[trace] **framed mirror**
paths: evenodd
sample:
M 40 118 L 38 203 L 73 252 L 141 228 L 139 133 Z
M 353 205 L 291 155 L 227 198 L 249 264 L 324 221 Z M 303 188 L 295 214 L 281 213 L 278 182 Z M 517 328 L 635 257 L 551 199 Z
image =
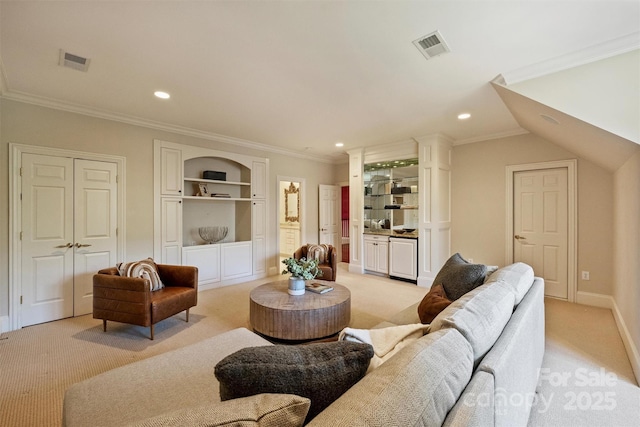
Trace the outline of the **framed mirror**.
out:
M 284 188 L 285 204 L 285 221 L 290 222 L 299 222 L 300 201 L 299 198 L 299 188 L 297 188 L 292 181 L 288 188 Z

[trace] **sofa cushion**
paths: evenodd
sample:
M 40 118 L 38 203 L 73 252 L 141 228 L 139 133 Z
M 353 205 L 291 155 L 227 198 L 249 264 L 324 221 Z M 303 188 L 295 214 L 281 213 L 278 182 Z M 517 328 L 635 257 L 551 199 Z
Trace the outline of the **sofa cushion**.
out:
M 431 322 L 429 332 L 430 333 L 446 328 L 455 328 L 465 337 L 472 347 L 474 355 L 474 364 L 478 363 L 495 343 L 511 316 L 514 305 L 514 295 L 510 287 L 501 282 L 496 282 L 483 285 L 473 290 L 454 302 L 445 309 Z
M 490 283 L 502 281 L 511 286 L 515 296 L 515 305 L 517 306 L 521 301 L 532 285 L 534 280 L 534 272 L 532 267 L 522 262 L 518 262 L 504 267 L 497 270 L 487 277 L 486 283 Z
M 299 395 L 311 399 L 311 406 L 306 420 L 314 417 L 364 376 L 374 352 L 371 345 L 346 341 L 309 344 L 300 346 L 278 345 L 267 347 L 252 347 L 244 348 L 224 358 L 215 366 L 215 375 L 220 384 L 220 396 L 222 401 L 262 393 L 283 393 Z
M 466 261 L 458 252 L 449 258 L 445 263 L 434 279 L 433 283 L 442 285 L 447 295 L 450 300 L 456 300 L 471 290 L 483 284 L 487 270 L 485 265 L 481 264 L 472 264 Z
M 179 427 L 202 426 L 213 427 L 232 426 L 289 427 L 297 427 L 302 426 L 310 405 L 309 399 L 293 395 L 281 394 L 261 394 L 254 396 L 181 409 L 153 417 L 138 423 L 130 424 L 129 427 L 167 427 L 172 426 Z
M 446 329 L 423 337 L 398 352 L 395 356 L 367 375 L 311 421 L 310 426 L 440 426 L 466 386 L 472 374 L 473 354 L 469 344 L 455 329 Z
M 140 261 L 125 263 L 118 263 L 116 266 L 120 276 L 147 279 L 150 284 L 150 291 L 156 291 L 165 287 L 158 274 L 156 265 L 152 258 L 148 258 Z
M 422 300 L 419 305 L 417 310 L 421 323 L 426 324 L 430 323 L 437 315 L 449 305 L 450 305 L 452 301 L 448 299 L 446 294 L 442 285 L 438 284 L 439 285 L 433 285 L 429 291 Z

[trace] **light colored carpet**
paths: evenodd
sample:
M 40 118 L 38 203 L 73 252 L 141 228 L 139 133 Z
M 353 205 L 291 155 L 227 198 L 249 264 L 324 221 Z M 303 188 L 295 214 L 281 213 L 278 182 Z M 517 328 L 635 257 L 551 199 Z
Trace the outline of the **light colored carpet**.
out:
M 81 316 L 29 327 L 4 334 L 0 344 L 0 426 L 7 427 L 32 426 L 59 426 L 61 421 L 64 391 L 72 384 L 111 369 L 194 343 L 238 327 L 249 327 L 249 293 L 256 286 L 282 277 L 274 277 L 200 292 L 197 306 L 190 311 L 190 322 L 186 324 L 184 312 L 155 325 L 155 341 L 148 340 L 149 329 L 109 321 L 107 334 L 102 331 L 102 321 L 93 319 L 91 315 Z M 368 329 L 422 298 L 427 291 L 414 285 L 370 275 L 349 274 L 345 264 L 341 264 L 337 282 L 348 287 L 352 294 L 351 327 Z
M 640 425 L 640 392 L 611 311 L 607 309 L 569 303 L 547 297 L 545 301 L 546 323 L 546 346 L 536 398 L 529 420 L 529 426 L 554 426 L 569 427 L 594 426 L 631 427 Z
M 253 288 L 275 278 L 271 278 L 200 292 L 197 307 L 191 310 L 190 323 L 185 323 L 183 313 L 155 325 L 155 341 L 147 340 L 148 328 L 109 322 L 107 334 L 102 331 L 102 322 L 88 315 L 34 326 L 3 334 L 0 344 L 0 426 L 60 426 L 63 395 L 67 387 L 74 383 L 111 369 L 191 344 L 238 327 L 248 327 L 249 293 Z M 640 396 L 610 311 L 549 300 L 547 304 L 547 351 L 544 364 L 553 372 L 574 372 L 580 367 L 593 371 L 602 367 L 618 376 L 615 388 L 618 420 L 625 415 L 633 416 L 640 405 Z M 337 280 L 352 291 L 352 328 L 370 328 L 421 299 L 427 290 L 406 283 L 373 276 L 347 273 L 345 264 L 341 264 Z M 576 412 L 566 411 L 561 396 L 566 392 L 553 387 L 546 389 L 543 381 L 539 392 L 545 396 L 553 392 L 557 396 L 546 411 L 533 411 L 530 425 L 622 425 L 606 423 L 608 411 L 601 411 L 599 418 L 588 416 L 576 419 Z

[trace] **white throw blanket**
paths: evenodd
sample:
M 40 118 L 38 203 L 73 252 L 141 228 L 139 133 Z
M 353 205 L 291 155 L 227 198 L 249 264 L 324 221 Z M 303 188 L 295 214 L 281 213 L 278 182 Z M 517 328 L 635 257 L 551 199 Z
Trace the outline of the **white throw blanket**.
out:
M 405 347 L 412 342 L 422 337 L 430 326 L 427 324 L 411 324 L 375 329 L 360 329 L 346 328 L 342 330 L 339 336 L 339 340 L 345 340 L 364 343 L 372 345 L 374 350 L 374 355 L 370 363 L 367 373 L 378 367 L 401 349 Z

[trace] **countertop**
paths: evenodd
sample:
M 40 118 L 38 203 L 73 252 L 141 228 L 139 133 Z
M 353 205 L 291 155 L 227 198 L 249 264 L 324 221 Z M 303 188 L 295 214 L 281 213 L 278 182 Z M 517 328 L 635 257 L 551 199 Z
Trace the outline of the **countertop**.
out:
M 414 231 L 409 233 L 407 232 L 401 234 L 389 229 L 381 229 L 377 230 L 365 229 L 363 234 L 387 236 L 396 238 L 400 238 L 417 239 L 418 237 L 418 232 Z

